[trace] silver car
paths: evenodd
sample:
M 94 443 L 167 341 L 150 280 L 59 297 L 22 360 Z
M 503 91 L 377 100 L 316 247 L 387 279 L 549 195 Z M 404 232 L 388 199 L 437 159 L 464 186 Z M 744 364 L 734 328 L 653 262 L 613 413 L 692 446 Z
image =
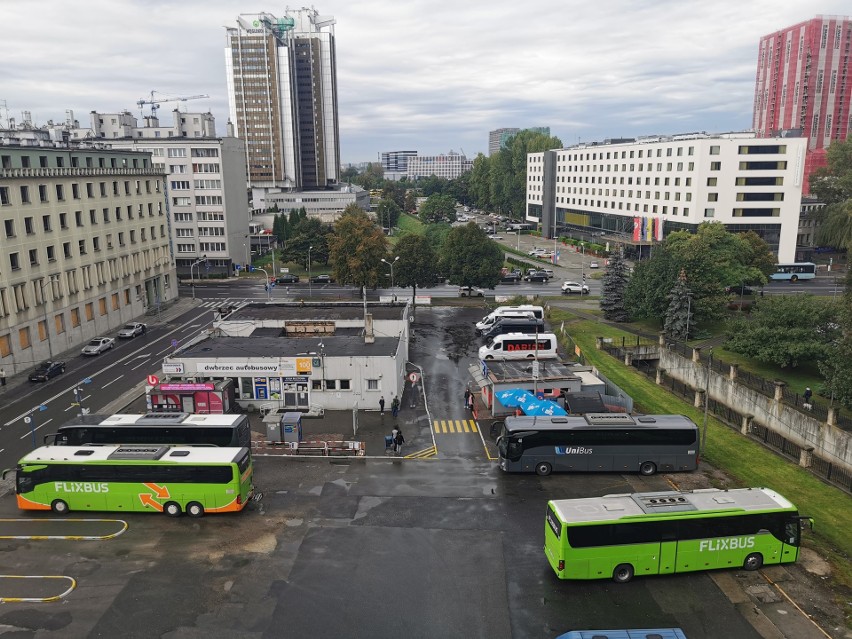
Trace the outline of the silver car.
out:
M 82 350 L 82 355 L 98 355 L 101 353 L 113 348 L 115 345 L 115 341 L 113 338 L 103 337 L 94 337 Z
M 139 322 L 133 322 L 125 325 L 117 334 L 119 338 L 132 338 L 138 335 L 144 334 L 146 332 L 147 328 L 146 324 Z

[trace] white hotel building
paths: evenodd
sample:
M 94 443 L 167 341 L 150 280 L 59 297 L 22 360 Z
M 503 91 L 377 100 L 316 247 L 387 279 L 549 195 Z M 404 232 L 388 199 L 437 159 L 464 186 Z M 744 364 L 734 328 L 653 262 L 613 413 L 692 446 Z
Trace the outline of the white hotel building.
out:
M 571 227 L 602 234 L 608 240 L 616 240 L 635 247 L 638 252 L 676 230 L 694 230 L 704 221 L 719 221 L 732 232 L 753 230 L 764 239 L 777 254 L 780 262 L 794 261 L 801 203 L 806 138 L 757 138 L 751 133 L 734 133 L 711 135 L 701 133 L 581 144 L 567 148 L 528 154 L 527 166 L 526 220 L 542 224 L 543 235 L 554 238 Z

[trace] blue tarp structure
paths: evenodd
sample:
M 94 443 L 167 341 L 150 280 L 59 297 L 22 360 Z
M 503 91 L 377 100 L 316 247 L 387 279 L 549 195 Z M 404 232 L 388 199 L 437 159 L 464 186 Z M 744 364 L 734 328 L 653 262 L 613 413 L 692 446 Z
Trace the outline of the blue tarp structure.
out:
M 527 415 L 545 415 L 549 416 L 558 415 L 567 415 L 566 411 L 553 401 L 538 398 L 530 392 L 524 389 L 506 389 L 508 390 L 498 391 L 495 396 L 500 403 L 507 407 L 519 407 Z

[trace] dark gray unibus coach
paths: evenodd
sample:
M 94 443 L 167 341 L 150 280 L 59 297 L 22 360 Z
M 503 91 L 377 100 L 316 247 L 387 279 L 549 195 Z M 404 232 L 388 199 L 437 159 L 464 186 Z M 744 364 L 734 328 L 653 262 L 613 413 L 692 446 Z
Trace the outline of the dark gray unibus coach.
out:
M 697 469 L 699 458 L 699 430 L 694 422 L 682 415 L 646 415 L 636 416 L 623 413 L 592 413 L 581 416 L 523 416 L 507 418 L 500 428 L 497 440 L 500 468 L 507 472 L 535 472 L 540 475 L 548 475 L 553 471 L 586 472 L 638 472 L 644 475 L 652 475 L 657 472 L 690 471 Z

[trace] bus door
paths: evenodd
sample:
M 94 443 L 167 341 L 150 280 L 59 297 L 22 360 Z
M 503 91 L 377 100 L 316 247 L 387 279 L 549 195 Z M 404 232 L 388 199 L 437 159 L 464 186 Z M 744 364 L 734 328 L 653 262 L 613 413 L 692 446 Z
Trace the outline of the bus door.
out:
M 675 533 L 672 531 L 670 532 L 663 532 L 660 545 L 659 560 L 659 574 L 671 574 L 675 572 L 677 563 L 677 548 L 678 544 Z

